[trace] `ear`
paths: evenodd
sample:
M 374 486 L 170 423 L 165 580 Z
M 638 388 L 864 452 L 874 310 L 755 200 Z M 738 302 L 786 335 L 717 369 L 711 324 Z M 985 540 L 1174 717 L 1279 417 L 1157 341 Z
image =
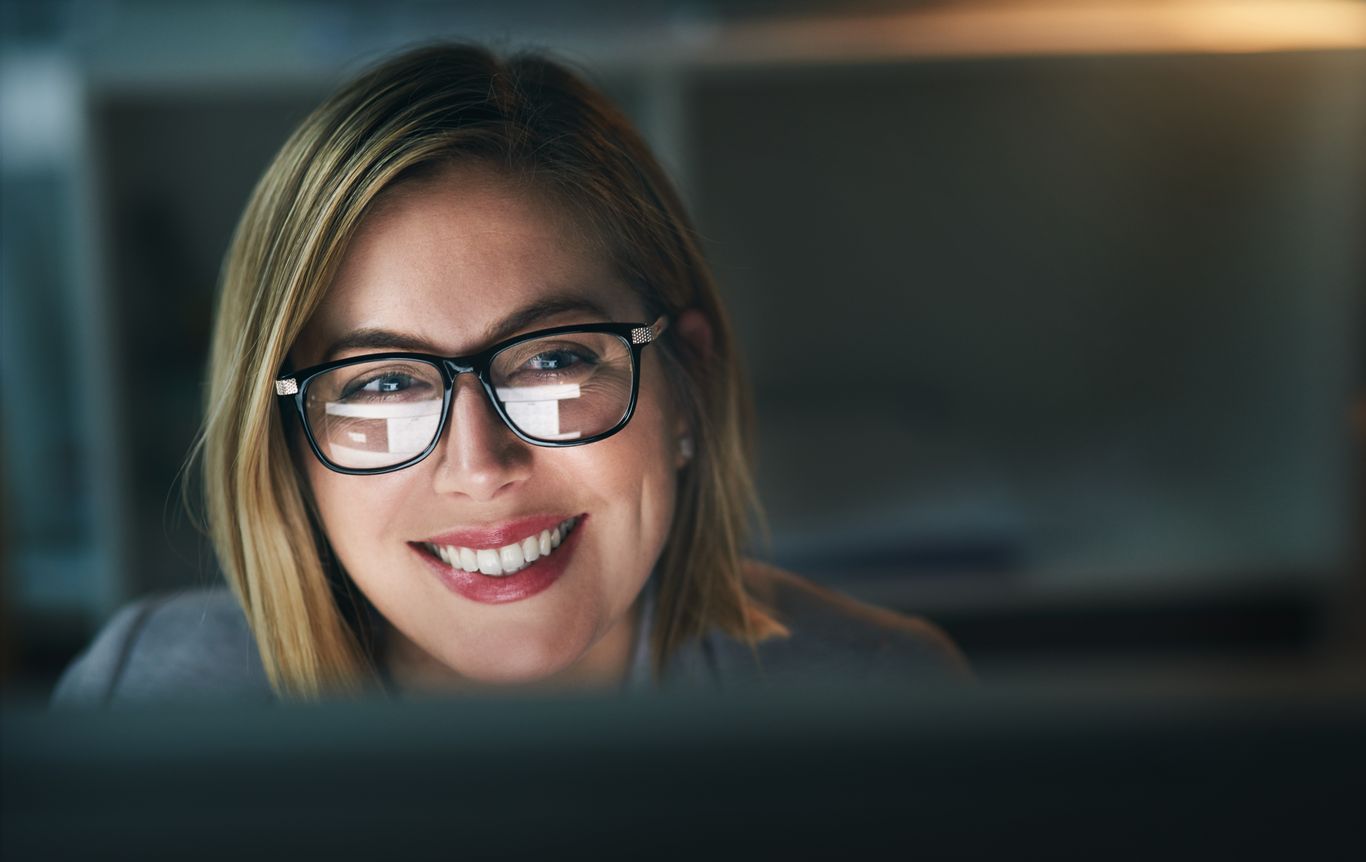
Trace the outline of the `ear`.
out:
M 690 308 L 680 313 L 673 323 L 673 327 L 687 347 L 690 357 L 705 363 L 709 362 L 714 352 L 713 330 L 710 322 L 702 312 L 695 308 Z
M 713 328 L 707 317 L 699 309 L 691 308 L 679 313 L 672 323 L 672 327 L 682 342 L 686 353 L 685 360 L 708 364 L 714 354 Z M 694 443 L 687 418 L 680 411 L 674 431 L 678 446 L 675 455 L 675 469 L 681 469 L 692 459 Z

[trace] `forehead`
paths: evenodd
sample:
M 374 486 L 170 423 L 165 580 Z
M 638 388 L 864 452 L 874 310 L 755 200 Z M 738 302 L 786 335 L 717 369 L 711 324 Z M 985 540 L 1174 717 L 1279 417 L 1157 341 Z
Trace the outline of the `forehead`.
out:
M 448 355 L 468 353 L 486 346 L 486 338 L 516 311 L 547 302 L 583 300 L 616 320 L 638 320 L 643 309 L 588 231 L 567 212 L 527 186 L 484 168 L 460 167 L 387 191 L 359 228 L 321 305 L 295 347 L 301 361 L 319 361 L 329 344 L 351 332 L 367 329 L 401 332 Z M 587 311 L 561 313 L 553 323 L 599 317 Z

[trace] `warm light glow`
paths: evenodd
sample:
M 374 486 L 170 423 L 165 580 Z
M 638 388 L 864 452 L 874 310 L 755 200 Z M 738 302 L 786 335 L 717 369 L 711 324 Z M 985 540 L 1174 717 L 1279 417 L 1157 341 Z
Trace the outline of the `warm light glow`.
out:
M 1236 53 L 1366 48 L 1366 5 L 1348 0 L 1205 2 L 1198 0 L 1154 0 L 1150 2 L 1073 2 L 987 4 L 954 4 L 898 14 L 819 19 L 750 22 L 718 28 L 691 46 L 701 61 L 725 64 L 947 57 L 1162 53 Z

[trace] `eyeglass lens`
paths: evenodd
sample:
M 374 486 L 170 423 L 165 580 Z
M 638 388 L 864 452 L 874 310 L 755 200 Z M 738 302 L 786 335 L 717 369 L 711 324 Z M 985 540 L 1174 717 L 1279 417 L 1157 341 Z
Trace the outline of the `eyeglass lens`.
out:
M 549 443 L 592 437 L 619 426 L 630 406 L 634 371 L 633 349 L 623 337 L 607 333 L 566 333 L 520 342 L 501 351 L 491 359 L 489 374 L 499 405 L 511 424 L 528 438 Z M 309 430 L 323 455 L 336 466 L 353 470 L 391 467 L 418 456 L 434 442 L 440 428 L 445 383 L 438 365 L 420 360 L 375 360 L 336 368 L 308 380 L 304 394 Z

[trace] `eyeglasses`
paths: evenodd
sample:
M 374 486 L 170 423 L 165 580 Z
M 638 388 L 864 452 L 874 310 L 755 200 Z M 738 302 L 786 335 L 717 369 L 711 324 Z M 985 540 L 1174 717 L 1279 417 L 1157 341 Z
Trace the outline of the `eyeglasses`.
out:
M 420 462 L 435 449 L 449 417 L 456 377 L 466 372 L 475 374 L 502 421 L 522 440 L 541 447 L 565 447 L 597 442 L 621 430 L 630 420 L 637 402 L 641 350 L 660 336 L 669 322 L 662 316 L 652 324 L 612 323 L 561 326 L 524 334 L 464 358 L 397 352 L 366 355 L 318 365 L 276 378 L 276 395 L 293 401 L 313 452 L 327 468 L 343 474 L 370 475 L 396 471 Z

